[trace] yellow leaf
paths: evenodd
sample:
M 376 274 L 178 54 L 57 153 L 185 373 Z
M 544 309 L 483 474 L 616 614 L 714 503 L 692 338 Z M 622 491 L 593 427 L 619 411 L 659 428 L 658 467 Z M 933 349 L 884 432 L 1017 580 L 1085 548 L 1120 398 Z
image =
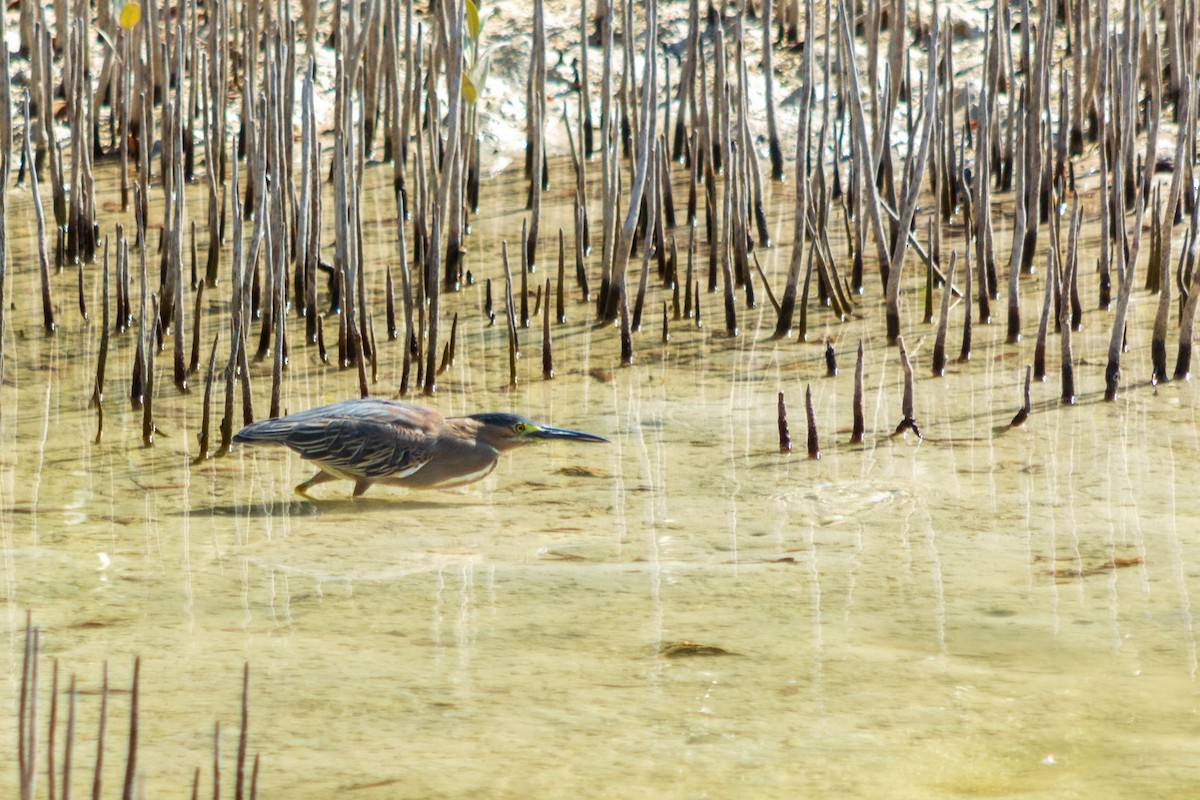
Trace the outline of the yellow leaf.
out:
M 464 0 L 466 20 L 469 34 L 473 40 L 478 40 L 481 30 L 481 25 L 479 15 L 476 6 L 472 0 Z
M 140 4 L 134 0 L 129 0 L 122 8 L 120 12 L 119 19 L 120 25 L 127 30 L 131 30 L 140 20 Z
M 467 75 L 464 73 L 461 80 L 461 90 L 463 98 L 469 103 L 474 105 L 477 99 L 477 96 L 475 87 Z

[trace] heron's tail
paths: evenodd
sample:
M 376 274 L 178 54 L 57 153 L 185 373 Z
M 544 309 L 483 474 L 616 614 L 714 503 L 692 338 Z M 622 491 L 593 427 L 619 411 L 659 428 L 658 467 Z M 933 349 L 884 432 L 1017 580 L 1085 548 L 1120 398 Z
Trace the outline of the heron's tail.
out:
M 233 441 L 239 443 L 286 443 L 288 435 L 292 430 L 294 425 L 284 417 L 257 421 L 246 426 L 233 436 Z

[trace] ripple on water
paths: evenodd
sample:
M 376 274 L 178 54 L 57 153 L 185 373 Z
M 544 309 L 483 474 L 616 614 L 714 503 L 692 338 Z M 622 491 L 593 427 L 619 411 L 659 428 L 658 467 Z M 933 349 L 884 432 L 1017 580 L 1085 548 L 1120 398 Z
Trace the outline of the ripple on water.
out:
M 772 495 L 771 499 L 782 503 L 811 505 L 820 519 L 834 521 L 856 516 L 904 499 L 915 497 L 913 490 L 890 483 L 866 480 L 855 481 L 831 482 L 807 486 L 797 486 Z

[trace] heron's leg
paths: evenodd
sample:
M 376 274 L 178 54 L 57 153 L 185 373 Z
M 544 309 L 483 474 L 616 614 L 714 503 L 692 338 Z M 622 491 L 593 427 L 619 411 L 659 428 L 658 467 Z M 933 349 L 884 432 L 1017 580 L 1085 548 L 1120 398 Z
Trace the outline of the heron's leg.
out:
M 336 480 L 336 477 L 323 471 L 318 471 L 312 478 L 296 486 L 294 490 L 296 494 L 308 498 L 308 490 L 315 486 L 332 481 Z
M 373 481 L 361 478 L 356 480 L 353 492 L 353 497 L 357 498 L 363 495 L 367 489 L 368 489 L 373 485 Z

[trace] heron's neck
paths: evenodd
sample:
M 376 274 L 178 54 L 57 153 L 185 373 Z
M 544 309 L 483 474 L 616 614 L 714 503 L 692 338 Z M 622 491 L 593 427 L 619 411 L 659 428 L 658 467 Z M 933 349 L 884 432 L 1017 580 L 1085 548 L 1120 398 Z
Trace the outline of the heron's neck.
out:
M 496 441 L 496 437 L 488 435 L 488 429 L 477 420 L 470 417 L 456 417 L 445 420 L 445 427 L 448 435 L 442 437 L 447 443 L 452 442 L 455 448 L 464 451 L 472 451 L 495 458 L 501 450 L 505 449 L 502 442 Z

